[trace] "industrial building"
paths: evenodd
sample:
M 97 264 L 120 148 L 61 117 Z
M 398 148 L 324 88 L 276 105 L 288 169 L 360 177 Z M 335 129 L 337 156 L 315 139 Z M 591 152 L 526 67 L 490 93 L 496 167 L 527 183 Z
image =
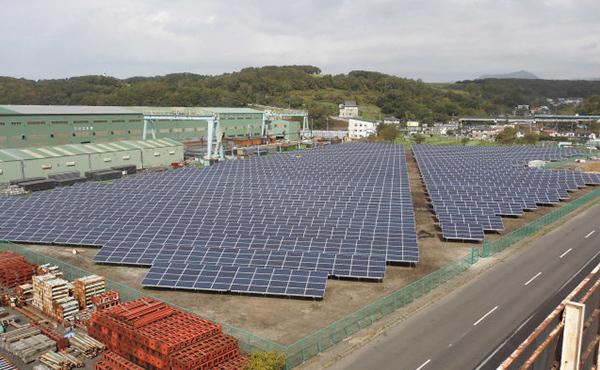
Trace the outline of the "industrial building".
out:
M 209 140 L 219 135 L 223 138 L 232 138 L 268 136 L 292 140 L 296 140 L 300 138 L 302 114 L 297 118 L 286 114 L 286 121 L 276 114 L 267 115 L 264 111 L 250 108 L 205 108 L 142 107 L 86 106 L 48 106 L 0 105 L 0 149 L 77 144 L 102 143 L 115 141 L 170 138 L 181 142 Z
M 137 169 L 159 167 L 183 160 L 184 151 L 183 144 L 173 140 L 165 138 L 166 139 L 131 141 L 122 141 L 106 143 L 73 144 L 43 147 L 0 149 L 0 183 L 26 178 L 46 177 L 51 174 L 69 171 L 78 171 L 82 174 L 87 171 L 109 169 L 116 166 L 135 165 Z

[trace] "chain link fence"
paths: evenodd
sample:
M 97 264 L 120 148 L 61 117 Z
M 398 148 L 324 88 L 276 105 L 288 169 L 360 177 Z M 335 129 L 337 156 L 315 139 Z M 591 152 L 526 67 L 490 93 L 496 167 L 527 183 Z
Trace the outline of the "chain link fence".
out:
M 369 325 L 425 295 L 468 269 L 479 260 L 479 248 L 472 248 L 471 253 L 400 289 L 377 301 L 372 303 L 356 312 L 345 317 L 298 341 L 286 348 L 287 368 L 292 368 L 315 356 Z
M 551 213 L 547 214 L 532 222 L 492 242 L 488 242 L 484 241 L 482 257 L 486 258 L 500 252 L 528 236 L 537 232 L 543 228 L 582 206 L 596 199 L 600 196 L 600 187 L 591 192 L 569 203 L 564 205 Z

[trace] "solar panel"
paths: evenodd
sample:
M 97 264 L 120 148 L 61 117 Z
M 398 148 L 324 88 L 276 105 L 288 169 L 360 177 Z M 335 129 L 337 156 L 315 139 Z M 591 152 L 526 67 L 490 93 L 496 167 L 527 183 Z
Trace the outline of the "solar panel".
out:
M 584 174 L 572 171 L 560 170 L 545 170 L 525 167 L 530 160 L 536 159 L 553 161 L 580 154 L 578 150 L 544 147 L 459 147 L 420 145 L 414 145 L 413 149 L 426 189 L 439 222 L 443 237 L 447 239 L 474 240 L 484 240 L 483 231 L 502 231 L 504 225 L 495 217 L 500 216 L 518 217 L 523 215 L 524 211 L 536 209 L 538 205 L 553 205 L 570 198 L 568 192 L 576 191 L 588 184 L 596 184 L 600 179 L 599 174 Z
M 218 265 L 224 267 L 282 268 L 297 271 L 320 271 L 332 276 L 381 279 L 385 277 L 385 262 L 419 262 L 419 255 L 414 215 L 403 146 L 377 143 L 350 143 L 244 160 L 225 162 L 202 169 L 186 168 L 158 173 L 144 173 L 110 183 L 82 183 L 48 192 L 35 193 L 30 197 L 0 199 L 0 238 L 23 242 L 100 246 L 101 250 L 94 256 L 93 261 L 115 264 L 152 266 L 159 262 L 169 261 L 172 246 L 185 250 L 191 247 L 197 252 L 190 255 L 198 260 L 202 250 L 242 251 L 257 258 Z M 315 261 L 328 261 L 332 258 L 334 262 L 327 270 L 315 269 Z M 303 256 L 300 260 L 276 260 L 282 256 Z M 213 265 L 212 259 L 202 264 Z M 267 255 L 274 258 L 264 260 Z

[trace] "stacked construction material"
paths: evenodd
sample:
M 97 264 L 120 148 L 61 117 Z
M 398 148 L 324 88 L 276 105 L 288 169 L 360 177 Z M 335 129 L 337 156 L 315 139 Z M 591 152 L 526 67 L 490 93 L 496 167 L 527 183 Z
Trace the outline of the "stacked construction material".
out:
M 42 334 L 39 328 L 29 327 L 23 327 L 6 333 L 0 336 L 0 346 L 10 353 L 20 358 L 23 362 L 28 363 L 35 361 L 41 354 L 51 350 L 56 350 L 56 343 L 46 336 Z
M 97 275 L 90 275 L 79 279 L 75 279 L 73 282 L 75 287 L 74 293 L 74 297 L 78 300 L 80 308 L 85 309 L 91 308 L 92 304 L 92 298 L 96 295 L 105 293 L 106 289 L 106 283 L 105 278 Z
M 56 187 L 56 183 L 54 180 L 50 180 L 44 179 L 45 180 L 40 180 L 25 182 L 20 183 L 19 186 L 23 188 L 25 190 L 29 192 L 33 192 L 46 190 L 53 189 Z
M 144 370 L 143 368 L 131 362 L 115 353 L 110 351 L 102 352 L 102 360 L 95 363 L 94 366 L 94 370 Z
M 24 297 L 31 297 L 33 293 L 33 287 L 31 283 L 25 283 L 27 284 L 22 284 L 15 287 L 14 291 L 16 295 Z
M 106 346 L 102 343 L 93 338 L 86 334 L 82 333 L 77 334 L 72 336 L 68 339 L 72 347 L 72 348 L 76 349 L 87 357 L 90 358 L 96 357 L 98 354 L 106 349 Z
M 77 358 L 71 355 L 66 352 L 58 352 L 50 351 L 44 354 L 38 359 L 41 363 L 52 369 L 68 370 L 74 367 L 83 367 L 86 365 Z
M 145 368 L 185 370 L 207 369 L 227 364 L 246 363 L 240 356 L 237 340 L 221 333 L 221 325 L 147 297 L 143 297 L 137 300 L 102 310 L 92 314 L 92 319 L 87 332 L 93 337 L 106 344 L 109 349 L 129 360 Z
M 23 257 L 11 251 L 0 252 L 0 284 L 6 287 L 12 288 L 19 285 L 31 282 L 33 276 L 36 270 L 35 266 L 31 264 Z
M 61 336 L 55 331 L 46 323 L 33 320 L 30 324 L 31 327 L 40 329 L 41 334 L 45 335 L 56 343 L 57 349 L 60 351 L 69 347 L 69 340 Z
M 78 182 L 83 182 L 87 181 L 87 177 L 81 177 L 80 172 L 78 171 L 64 171 L 66 172 L 61 172 L 47 175 L 49 180 L 54 180 L 57 186 L 69 186 L 74 184 Z
M 137 172 L 137 168 L 136 165 L 122 165 L 118 166 L 114 166 L 110 168 L 113 170 L 115 170 L 123 172 L 124 171 L 128 174 L 134 174 Z
M 78 310 L 79 306 L 77 300 L 69 295 L 69 282 L 52 274 L 46 274 L 33 277 L 33 293 L 32 306 L 40 310 L 47 315 L 62 323 L 66 323 L 72 320 L 74 315 Z
M 122 172 L 118 170 L 106 169 L 100 170 L 93 170 L 85 172 L 85 177 L 90 180 L 97 181 L 104 181 L 109 180 L 118 179 L 122 178 Z
M 91 297 L 91 302 L 95 307 L 97 312 L 120 304 L 121 304 L 120 293 L 117 291 L 108 291 L 104 293 L 96 295 Z
M 49 263 L 41 265 L 37 268 L 37 275 L 40 275 L 51 274 L 57 277 L 62 277 L 63 275 L 62 273 L 56 265 L 51 265 Z

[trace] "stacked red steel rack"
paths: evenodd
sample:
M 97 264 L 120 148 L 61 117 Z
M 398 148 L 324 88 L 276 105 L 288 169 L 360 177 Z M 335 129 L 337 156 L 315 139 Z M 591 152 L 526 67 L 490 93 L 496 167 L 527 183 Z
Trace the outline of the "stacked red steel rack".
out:
M 102 360 L 98 361 L 94 363 L 94 370 L 144 370 L 143 368 L 133 363 L 111 351 L 106 351 L 102 353 Z
M 92 304 L 96 307 L 96 311 L 100 311 L 117 305 L 120 305 L 121 303 L 120 293 L 117 291 L 108 291 L 104 293 L 96 295 L 91 297 Z
M 88 326 L 89 335 L 102 342 L 112 351 L 132 362 L 146 369 L 173 370 L 200 370 L 216 368 L 233 369 L 243 369 L 248 360 L 240 355 L 238 343 L 233 337 L 223 334 L 219 324 L 144 296 L 137 300 L 109 308 L 93 313 Z
M 32 277 L 36 271 L 36 266 L 31 264 L 23 257 L 11 251 L 0 252 L 0 284 L 8 288 L 12 288 L 32 281 Z

